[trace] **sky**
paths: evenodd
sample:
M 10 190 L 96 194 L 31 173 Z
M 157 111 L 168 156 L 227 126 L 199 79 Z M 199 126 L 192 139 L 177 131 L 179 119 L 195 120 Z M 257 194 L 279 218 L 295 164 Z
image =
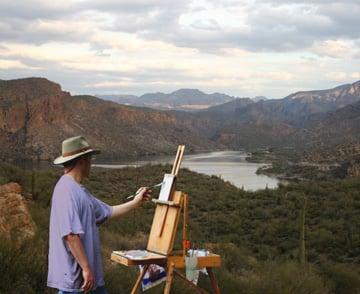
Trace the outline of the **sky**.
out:
M 0 79 L 10 79 L 34 76 L 47 78 L 60 84 L 63 89 L 74 94 L 130 94 L 139 95 L 152 92 L 171 92 L 181 88 L 196 88 L 208 93 L 219 92 L 240 97 L 266 96 L 272 98 L 281 98 L 296 91 L 331 88 L 341 84 L 354 82 L 360 79 L 360 0 L 220 0 L 77 0 L 20 0 L 0 0 Z

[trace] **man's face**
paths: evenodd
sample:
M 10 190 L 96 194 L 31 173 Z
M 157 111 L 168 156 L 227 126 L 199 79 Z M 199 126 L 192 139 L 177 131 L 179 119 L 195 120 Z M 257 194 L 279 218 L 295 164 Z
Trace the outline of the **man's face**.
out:
M 82 172 L 84 177 L 89 177 L 91 166 L 91 160 L 92 156 L 90 155 L 85 155 L 82 160 Z

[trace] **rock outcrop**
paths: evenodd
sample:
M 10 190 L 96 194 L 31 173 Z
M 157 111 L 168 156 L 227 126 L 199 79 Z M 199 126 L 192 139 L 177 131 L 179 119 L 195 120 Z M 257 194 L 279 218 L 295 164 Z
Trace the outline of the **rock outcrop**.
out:
M 21 188 L 19 184 L 15 183 L 10 183 L 5 185 L 0 186 L 0 234 L 5 236 L 9 238 L 16 243 L 24 241 L 25 239 L 33 237 L 35 233 L 36 227 L 27 208 L 24 197 L 21 194 Z
M 358 159 L 354 159 L 350 161 L 347 167 L 347 177 L 355 178 L 360 178 L 360 157 L 356 158 Z

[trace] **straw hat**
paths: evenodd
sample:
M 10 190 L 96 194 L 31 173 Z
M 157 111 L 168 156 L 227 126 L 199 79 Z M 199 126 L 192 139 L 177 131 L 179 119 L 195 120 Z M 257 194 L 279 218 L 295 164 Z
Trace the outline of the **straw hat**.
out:
M 54 164 L 62 164 L 85 154 L 99 154 L 100 152 L 99 150 L 95 150 L 91 148 L 89 144 L 83 136 L 75 136 L 77 137 L 72 137 L 67 139 L 62 142 L 62 156 L 60 156 L 54 160 Z

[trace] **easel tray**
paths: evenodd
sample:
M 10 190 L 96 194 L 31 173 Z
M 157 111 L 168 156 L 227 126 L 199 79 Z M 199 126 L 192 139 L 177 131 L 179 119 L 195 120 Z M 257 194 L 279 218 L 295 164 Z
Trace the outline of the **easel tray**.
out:
M 132 255 L 127 253 L 131 251 L 113 251 L 111 256 L 111 260 L 124 265 L 129 266 L 151 264 L 166 265 L 170 261 L 174 263 L 177 268 L 185 268 L 185 260 L 184 256 L 180 255 L 173 255 L 167 256 L 147 251 L 140 251 L 144 256 L 130 256 Z M 221 263 L 221 258 L 219 255 L 210 253 L 206 256 L 197 256 L 197 268 L 199 269 L 209 267 L 220 267 Z
M 124 265 L 127 266 L 139 265 L 150 264 L 166 264 L 167 256 L 155 253 L 146 250 L 132 250 L 128 251 L 113 251 L 111 255 L 111 260 Z M 139 253 L 137 255 L 136 251 Z

